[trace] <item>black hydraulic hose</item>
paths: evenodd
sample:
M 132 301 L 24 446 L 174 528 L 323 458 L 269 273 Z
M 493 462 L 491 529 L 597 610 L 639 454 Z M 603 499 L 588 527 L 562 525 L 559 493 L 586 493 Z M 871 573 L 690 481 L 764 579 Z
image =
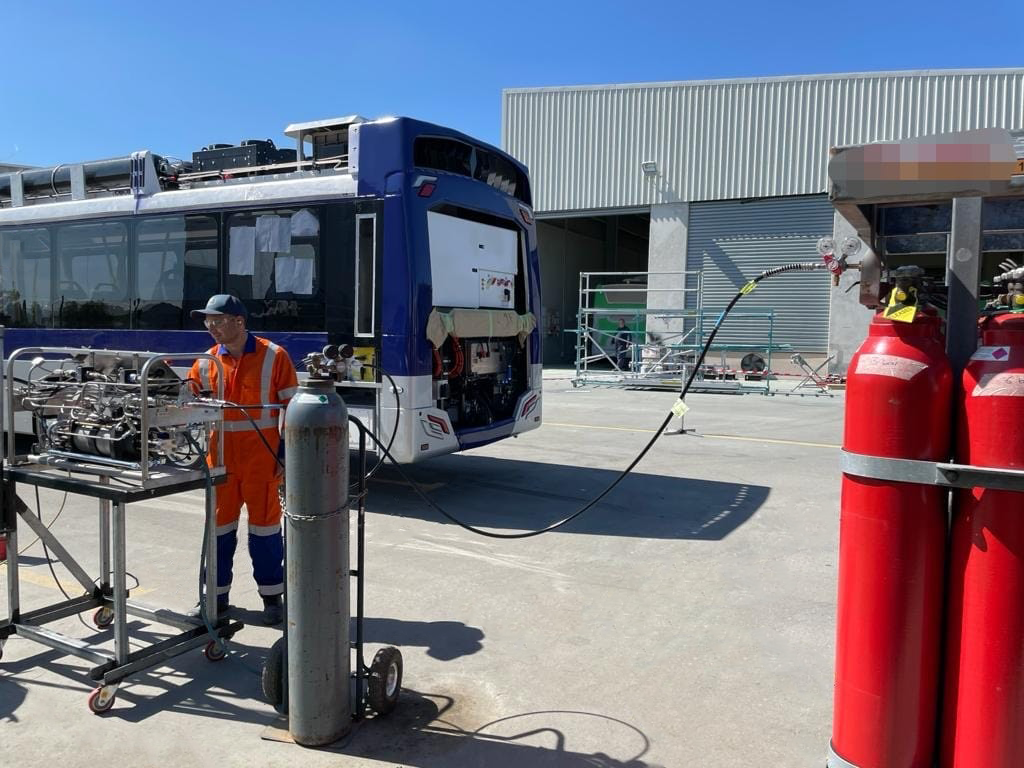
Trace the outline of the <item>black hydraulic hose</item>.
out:
M 509 534 L 493 533 L 466 523 L 453 516 L 432 500 L 408 476 L 397 461 L 371 431 L 367 433 L 392 462 L 401 476 L 430 507 L 452 522 L 473 533 L 490 538 L 505 539 L 519 539 L 532 537 L 555 530 L 567 524 L 593 507 L 612 491 L 639 463 L 662 435 L 676 413 L 670 410 L 653 436 L 624 470 L 599 494 L 569 516 L 538 530 Z M 741 297 L 753 291 L 759 282 L 789 271 L 815 271 L 827 268 L 824 262 L 786 264 L 763 272 L 745 285 L 736 293 L 722 312 L 702 348 L 699 356 L 678 397 L 680 401 L 685 398 L 724 320 L 734 307 Z
M 400 417 L 401 406 L 398 388 L 393 378 L 379 366 L 369 365 L 365 365 L 365 367 L 377 370 L 384 377 L 386 377 L 391 386 L 395 401 L 395 422 L 386 449 L 377 462 L 365 475 L 363 479 L 368 480 L 375 474 L 384 463 L 397 435 Z M 350 485 L 350 492 L 358 487 L 359 482 Z
M 448 512 L 427 496 L 405 472 L 399 463 L 390 452 L 390 444 L 386 447 L 371 430 L 365 430 L 369 437 L 392 463 L 400 475 L 428 506 L 455 524 L 473 533 L 490 538 L 503 539 L 523 539 L 550 532 L 562 527 L 594 507 L 625 479 L 643 459 L 663 433 L 676 414 L 671 409 L 652 437 L 628 465 L 605 489 L 579 509 L 558 521 L 540 529 L 518 533 L 505 534 L 488 531 L 464 522 Z M 720 314 L 701 351 L 677 399 L 684 400 L 711 346 L 725 319 L 741 298 L 751 292 L 764 280 L 790 271 L 817 271 L 827 269 L 825 262 L 797 262 L 779 266 L 763 272 L 744 285 L 732 298 Z M 390 381 L 397 397 L 397 390 L 391 377 L 381 371 Z M 248 417 L 255 427 L 256 422 L 242 408 L 242 413 Z M 265 447 L 277 457 L 261 434 Z M 392 436 L 392 442 L 397 431 L 397 420 Z

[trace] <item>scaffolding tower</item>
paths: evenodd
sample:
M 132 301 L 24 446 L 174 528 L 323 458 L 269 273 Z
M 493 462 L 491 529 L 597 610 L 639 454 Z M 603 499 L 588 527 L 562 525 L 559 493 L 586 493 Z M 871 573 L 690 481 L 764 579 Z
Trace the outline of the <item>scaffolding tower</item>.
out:
M 703 307 L 703 280 L 701 271 L 676 271 L 668 272 L 581 272 L 576 328 L 568 332 L 576 334 L 574 387 L 586 385 L 680 389 L 695 363 L 722 310 Z M 730 318 L 760 319 L 753 337 L 736 342 L 713 344 L 693 383 L 691 391 L 739 392 L 755 390 L 770 394 L 771 352 L 789 348 L 774 343 L 774 312 L 769 309 L 730 312 Z M 728 354 L 739 354 L 755 363 L 748 370 L 728 368 Z

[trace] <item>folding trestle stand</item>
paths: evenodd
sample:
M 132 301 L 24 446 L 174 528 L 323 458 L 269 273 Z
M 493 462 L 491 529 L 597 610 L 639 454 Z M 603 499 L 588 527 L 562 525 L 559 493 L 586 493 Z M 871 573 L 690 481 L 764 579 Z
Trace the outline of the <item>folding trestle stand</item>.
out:
M 231 638 L 244 624 L 218 619 L 216 601 L 215 518 L 212 485 L 223 480 L 223 474 L 196 478 L 196 471 L 183 472 L 180 479 L 168 471 L 157 486 L 144 487 L 110 484 L 110 477 L 75 477 L 73 472 L 35 465 L 31 467 L 7 466 L 3 471 L 1 530 L 5 530 L 9 541 L 7 563 L 9 618 L 0 622 L 0 658 L 5 641 L 15 634 L 97 664 L 88 674 L 99 686 L 89 695 L 88 706 L 97 715 L 112 708 L 119 684 L 125 678 L 147 668 L 164 664 L 169 658 L 203 646 L 208 659 L 214 661 L 225 657 L 224 647 L 216 638 Z M 213 634 L 202 620 L 150 606 L 128 599 L 126 557 L 126 507 L 131 503 L 202 488 L 206 489 L 206 538 L 205 613 Z M 99 576 L 94 580 L 17 495 L 18 484 L 97 498 L 99 510 Z M 18 574 L 18 528 L 26 524 L 86 590 L 83 595 L 30 611 L 22 611 Z M 113 651 L 45 628 L 45 624 L 92 610 L 97 629 L 113 629 Z M 129 647 L 128 615 L 181 629 L 181 633 L 133 651 Z

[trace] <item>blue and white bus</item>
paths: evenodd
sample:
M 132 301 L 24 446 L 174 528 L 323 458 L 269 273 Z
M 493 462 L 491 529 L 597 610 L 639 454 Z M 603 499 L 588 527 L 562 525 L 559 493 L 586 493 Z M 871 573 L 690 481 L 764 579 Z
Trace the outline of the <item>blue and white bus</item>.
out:
M 247 304 L 250 329 L 285 347 L 301 370 L 302 359 L 328 345 L 351 345 L 362 364 L 341 387 L 344 400 L 383 439 L 395 434 L 391 453 L 402 463 L 482 445 L 539 426 L 541 418 L 541 357 L 536 318 L 540 303 L 537 246 L 527 169 L 502 151 L 452 130 L 408 118 L 369 120 L 353 116 L 287 126 L 296 150 L 277 149 L 270 140 L 204 147 L 188 162 L 140 151 L 122 158 L 0 175 L 0 323 L 7 327 L 6 350 L 29 346 L 75 346 L 167 352 L 202 351 L 210 345 L 209 335 L 188 315 L 214 293 L 233 293 Z M 397 397 L 381 373 L 389 374 L 397 386 Z

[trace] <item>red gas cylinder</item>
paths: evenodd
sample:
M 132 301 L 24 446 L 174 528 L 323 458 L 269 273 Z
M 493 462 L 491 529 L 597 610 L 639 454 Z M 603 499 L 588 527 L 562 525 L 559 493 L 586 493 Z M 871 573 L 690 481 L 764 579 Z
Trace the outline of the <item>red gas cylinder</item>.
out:
M 939 487 L 878 480 L 843 474 L 841 503 L 834 717 L 829 766 L 840 768 L 933 768 L 937 704 L 947 515 L 946 492 Z M 949 460 L 952 376 L 936 314 L 926 308 L 910 323 L 898 323 L 875 315 L 864 343 L 849 363 L 843 449 L 855 453 L 894 458 L 942 461 Z
M 976 488 L 956 491 L 952 534 L 941 765 L 945 768 L 1017 768 L 1024 764 L 1024 493 Z M 1024 408 L 1024 315 L 1006 314 L 983 319 L 981 344 L 964 371 L 959 406 L 957 459 L 960 463 L 1001 468 L 1024 469 L 1024 434 L 1019 425 Z

